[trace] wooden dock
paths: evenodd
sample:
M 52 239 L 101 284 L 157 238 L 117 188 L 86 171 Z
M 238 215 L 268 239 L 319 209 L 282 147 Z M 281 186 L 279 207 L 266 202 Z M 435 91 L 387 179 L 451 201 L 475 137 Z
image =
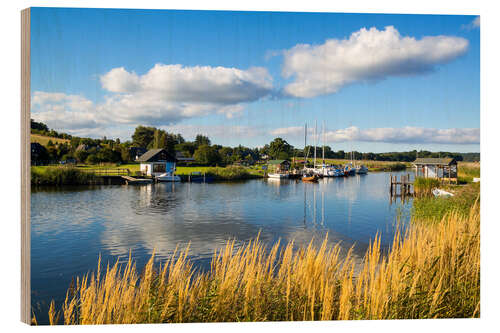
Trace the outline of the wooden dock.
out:
M 393 176 L 391 173 L 390 178 L 390 192 L 391 196 L 409 196 L 413 195 L 414 191 L 413 186 L 413 181 L 411 181 L 410 174 L 405 175 L 401 175 L 399 181 L 397 176 Z M 398 192 L 398 188 L 399 186 L 399 190 Z
M 153 183 L 153 180 L 151 179 L 138 179 L 133 177 L 127 176 L 121 176 L 121 178 L 125 180 L 126 185 L 134 185 L 149 184 Z

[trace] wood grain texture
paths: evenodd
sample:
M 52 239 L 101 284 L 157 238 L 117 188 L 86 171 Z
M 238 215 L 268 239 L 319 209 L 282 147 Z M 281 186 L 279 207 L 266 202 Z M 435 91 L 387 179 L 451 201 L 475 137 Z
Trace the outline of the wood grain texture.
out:
M 30 261 L 30 163 L 31 150 L 30 139 L 30 38 L 30 8 L 21 11 L 21 321 L 31 325 L 31 314 Z

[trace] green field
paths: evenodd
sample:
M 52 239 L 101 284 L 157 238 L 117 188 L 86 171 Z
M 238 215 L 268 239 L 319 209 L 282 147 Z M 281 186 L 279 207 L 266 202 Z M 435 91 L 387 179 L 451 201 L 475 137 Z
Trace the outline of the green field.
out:
M 51 141 L 55 144 L 58 143 L 68 143 L 71 141 L 67 139 L 62 139 L 58 138 L 50 137 L 37 134 L 31 134 L 31 141 L 32 143 L 36 142 L 39 143 L 44 146 L 47 146 L 48 142 Z

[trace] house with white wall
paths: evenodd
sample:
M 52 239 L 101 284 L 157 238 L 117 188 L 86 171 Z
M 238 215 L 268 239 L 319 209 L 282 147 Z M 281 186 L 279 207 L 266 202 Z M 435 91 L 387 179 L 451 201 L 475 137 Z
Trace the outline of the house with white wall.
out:
M 140 163 L 140 171 L 145 175 L 155 177 L 165 174 L 174 174 L 176 167 L 176 158 L 169 153 L 164 149 L 150 149 L 136 160 Z

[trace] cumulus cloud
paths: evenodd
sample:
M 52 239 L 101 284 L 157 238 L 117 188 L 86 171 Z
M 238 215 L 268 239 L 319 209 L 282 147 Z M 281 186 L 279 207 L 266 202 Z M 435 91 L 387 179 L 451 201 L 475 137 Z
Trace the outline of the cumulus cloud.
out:
M 197 134 L 201 134 L 209 136 L 211 138 L 245 138 L 256 137 L 264 135 L 265 131 L 259 128 L 251 126 L 236 125 L 232 126 L 222 125 L 203 125 L 181 124 L 174 125 L 161 127 L 169 132 L 176 133 L 181 133 L 185 138 L 194 139 Z
M 459 128 L 443 129 L 414 127 L 392 128 L 379 128 L 363 129 L 354 126 L 343 129 L 325 131 L 325 142 L 345 142 L 349 141 L 372 142 L 395 143 L 411 143 L 434 144 L 479 144 L 480 140 L 480 132 L 479 128 Z M 297 137 L 304 134 L 304 127 L 288 127 L 286 128 L 280 128 L 270 131 L 270 134 L 277 136 L 290 137 Z
M 478 28 L 479 30 L 480 26 L 480 16 L 476 16 L 469 24 L 465 24 L 460 27 L 464 30 L 472 30 Z
M 169 65 L 157 64 L 143 75 L 139 75 L 122 67 L 114 68 L 100 77 L 100 83 L 108 93 L 100 103 L 94 103 L 83 96 L 35 91 L 32 98 L 32 111 L 36 119 L 47 123 L 51 128 L 71 130 L 93 129 L 111 124 L 143 124 L 159 126 L 174 124 L 182 120 L 212 114 L 221 114 L 228 118 L 238 117 L 244 110 L 245 104 L 263 98 L 269 94 L 273 88 L 271 76 L 265 68 L 254 67 L 246 70 L 234 68 L 202 66 L 186 67 L 179 65 Z
M 407 76 L 420 74 L 432 71 L 439 65 L 449 62 L 464 54 L 468 48 L 468 42 L 465 38 L 450 36 L 426 36 L 420 39 L 409 37 L 404 37 L 391 25 L 382 30 L 373 27 L 369 29 L 364 28 L 351 34 L 348 40 L 330 39 L 323 44 L 319 45 L 299 44 L 283 52 L 284 60 L 282 75 L 286 78 L 293 78 L 293 81 L 284 87 L 284 93 L 291 96 L 306 98 L 322 95 L 335 93 L 344 86 L 356 82 L 378 81 L 393 76 Z
M 272 79 L 266 68 L 255 67 L 245 70 L 234 68 L 202 66 L 186 67 L 179 65 L 169 65 L 157 64 L 145 74 L 140 76 L 121 67 L 113 69 L 100 77 L 102 86 L 111 93 L 100 107 L 102 112 L 122 122 L 134 123 L 139 121 L 156 125 L 175 123 L 182 119 L 216 113 L 223 114 L 231 118 L 241 113 L 244 107 L 243 103 L 253 102 L 268 95 L 272 89 Z
M 32 116 L 37 120 L 46 123 L 51 128 L 72 130 L 75 129 L 93 129 L 100 126 L 95 109 L 94 103 L 84 97 L 77 95 L 69 95 L 62 93 L 51 93 L 36 91 L 32 97 Z

